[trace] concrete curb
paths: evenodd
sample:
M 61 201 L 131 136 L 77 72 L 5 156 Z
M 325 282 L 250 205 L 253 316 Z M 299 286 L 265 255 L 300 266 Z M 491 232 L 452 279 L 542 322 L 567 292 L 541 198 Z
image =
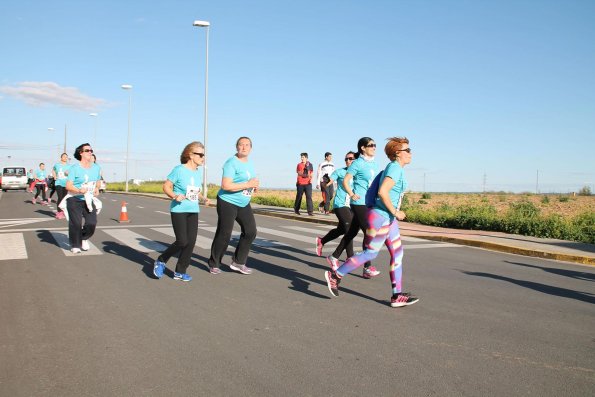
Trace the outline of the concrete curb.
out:
M 422 232 L 418 232 L 411 234 L 405 232 L 402 234 L 430 240 L 474 247 L 500 252 L 567 262 L 591 266 L 595 266 L 595 258 L 584 256 L 542 251 L 526 248 L 517 247 L 472 239 L 450 237 L 425 234 Z M 319 224 L 336 225 L 337 221 L 333 218 L 326 219 L 321 218 L 317 215 L 313 216 L 289 214 L 256 207 L 253 207 L 253 212 L 259 215 L 300 221 Z M 125 195 L 129 194 L 165 200 L 170 200 L 167 196 L 161 194 L 130 192 L 122 192 L 108 191 L 108 193 L 121 194 Z M 216 207 L 212 203 L 209 207 Z

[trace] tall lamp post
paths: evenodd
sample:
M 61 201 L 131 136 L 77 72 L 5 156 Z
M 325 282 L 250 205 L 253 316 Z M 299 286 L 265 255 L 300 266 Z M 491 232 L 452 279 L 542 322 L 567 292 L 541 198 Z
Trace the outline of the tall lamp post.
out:
M 96 147 L 97 134 L 98 122 L 98 118 L 99 114 L 97 113 L 90 113 L 89 116 L 93 117 L 95 120 L 94 131 L 94 135 L 93 144 L 92 142 L 93 147 Z
M 127 146 L 126 151 L 125 174 L 126 179 L 125 184 L 125 190 L 127 193 L 129 189 L 128 174 L 129 151 L 130 137 L 131 109 L 131 105 L 132 85 L 126 84 L 122 84 L 121 88 L 129 91 L 129 96 L 128 119 L 128 123 Z
M 193 26 L 198 27 L 202 27 L 206 28 L 206 56 L 205 60 L 206 64 L 205 71 L 205 88 L 204 111 L 204 145 L 205 157 L 208 152 L 207 146 L 208 128 L 208 70 L 209 48 L 209 36 L 210 22 L 197 20 L 193 22 Z M 203 168 L 203 194 L 206 198 L 207 192 L 207 168 L 208 156 L 204 163 Z

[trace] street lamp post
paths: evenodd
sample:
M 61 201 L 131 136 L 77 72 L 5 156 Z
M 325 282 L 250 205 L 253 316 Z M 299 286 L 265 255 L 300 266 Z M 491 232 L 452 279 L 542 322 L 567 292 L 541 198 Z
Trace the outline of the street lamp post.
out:
M 92 145 L 96 148 L 97 146 L 96 142 L 97 138 L 97 134 L 98 118 L 99 114 L 97 113 L 90 113 L 89 116 L 93 117 L 95 120 L 94 133 L 94 137 Z
M 209 36 L 210 22 L 197 20 L 193 22 L 193 26 L 206 28 L 206 56 L 205 60 L 206 64 L 205 69 L 205 88 L 204 111 L 204 151 L 206 156 L 208 152 L 207 148 L 208 126 L 208 70 L 209 48 Z M 203 165 L 203 194 L 206 198 L 207 194 L 207 166 L 208 158 L 207 156 Z
M 121 88 L 129 91 L 129 96 L 128 119 L 128 123 L 127 146 L 126 151 L 125 174 L 126 179 L 125 184 L 125 190 L 127 193 L 129 189 L 128 174 L 129 151 L 130 140 L 131 110 L 131 95 L 132 85 L 126 84 L 120 86 Z

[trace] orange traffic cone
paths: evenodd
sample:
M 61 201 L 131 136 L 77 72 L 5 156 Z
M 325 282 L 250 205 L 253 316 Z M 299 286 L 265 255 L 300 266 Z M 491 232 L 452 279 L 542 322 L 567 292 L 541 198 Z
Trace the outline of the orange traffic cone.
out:
M 121 213 L 120 214 L 119 223 L 125 223 L 129 222 L 129 221 L 126 204 L 128 204 L 124 201 L 122 201 Z

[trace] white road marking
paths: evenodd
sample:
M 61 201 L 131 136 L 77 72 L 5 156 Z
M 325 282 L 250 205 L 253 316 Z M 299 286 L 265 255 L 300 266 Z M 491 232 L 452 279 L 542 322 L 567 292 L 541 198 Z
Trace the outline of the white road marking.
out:
M 28 257 L 26 247 L 23 235 L 22 233 L 8 233 L 0 235 L 0 247 L 3 247 L 0 250 L 0 260 L 4 260 L 27 259 Z
M 129 230 L 125 229 L 120 229 L 113 228 L 109 229 L 104 229 L 103 231 L 121 242 L 127 246 L 136 250 L 140 252 L 147 253 L 156 251 L 160 252 L 164 251 L 167 247 L 160 243 L 147 239 L 141 235 Z
M 257 236 L 252 245 L 266 248 L 275 247 L 285 247 L 290 246 L 275 240 L 265 239 Z M 208 231 L 214 233 L 216 232 L 216 227 L 211 227 L 207 226 L 205 227 L 200 227 L 198 231 L 203 230 Z M 233 232 L 232 235 L 231 240 L 239 240 L 241 232 Z M 227 247 L 232 249 L 236 249 L 231 246 Z M 260 230 L 260 228 L 257 229 Z
M 145 208 L 141 206 L 137 206 L 137 208 L 142 209 L 143 209 Z
M 171 226 L 168 224 L 140 225 L 133 225 L 128 224 L 124 225 L 104 226 L 99 226 L 95 229 L 120 229 L 141 228 L 145 228 L 160 227 Z M 69 227 L 65 227 L 45 228 L 36 227 L 38 228 L 16 229 L 4 230 L 0 230 L 0 234 L 4 233 L 15 232 L 43 231 L 67 231 Z
M 71 252 L 71 247 L 69 241 L 68 233 L 66 232 L 51 231 L 50 233 L 58 245 L 62 250 L 65 256 L 80 256 L 95 255 L 99 255 L 104 254 L 89 240 L 90 249 L 87 251 L 81 251 L 81 253 L 76 254 Z
M 1 219 L 0 222 L 0 228 L 6 228 L 10 227 L 23 225 L 49 221 L 53 220 L 56 218 L 48 217 L 44 217 L 42 218 L 30 218 L 8 219 Z
M 157 213 L 168 215 L 170 215 L 170 214 L 169 212 L 159 211 L 154 211 Z
M 199 231 L 195 245 L 203 249 L 207 249 L 207 250 L 211 248 L 212 240 L 212 239 L 205 237 L 200 234 L 200 230 L 203 228 L 199 228 Z M 168 227 L 170 228 L 152 228 L 152 230 L 159 232 L 175 238 L 175 234 L 172 227 Z

